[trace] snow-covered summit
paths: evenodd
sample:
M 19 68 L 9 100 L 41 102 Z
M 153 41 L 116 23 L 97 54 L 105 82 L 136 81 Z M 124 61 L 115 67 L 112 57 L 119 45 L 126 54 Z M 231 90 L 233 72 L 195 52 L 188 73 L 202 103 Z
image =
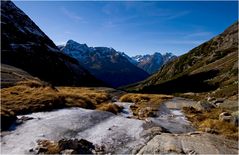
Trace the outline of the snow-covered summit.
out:
M 151 74 L 154 73 L 159 70 L 162 66 L 163 65 L 169 61 L 177 57 L 171 53 L 167 53 L 162 55 L 161 53 L 157 52 L 153 53 L 155 54 L 149 55 L 151 54 L 142 55 L 138 55 L 131 57 L 136 63 L 136 65 L 146 71 Z

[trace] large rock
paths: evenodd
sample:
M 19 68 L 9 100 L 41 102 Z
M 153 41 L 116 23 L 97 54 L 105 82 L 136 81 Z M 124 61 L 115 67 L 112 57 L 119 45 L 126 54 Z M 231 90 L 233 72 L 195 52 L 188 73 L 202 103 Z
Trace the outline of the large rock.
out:
M 238 126 L 239 115 L 239 111 L 235 111 L 237 112 L 233 112 L 232 115 L 231 123 L 236 126 Z
M 195 104 L 191 106 L 194 106 L 192 107 L 199 111 L 208 111 L 216 107 L 212 104 L 211 104 L 207 101 L 200 101 Z
M 77 154 L 92 154 L 92 152 L 95 148 L 93 144 L 90 142 L 86 140 L 82 139 L 78 140 L 79 139 L 73 139 L 65 140 L 67 139 L 63 139 L 58 142 L 58 143 L 60 150 L 67 150 L 72 149 Z
M 219 119 L 220 121 L 229 122 L 233 119 L 232 118 L 231 114 L 227 112 L 224 112 L 219 115 Z
M 147 145 L 142 148 L 138 153 L 139 154 L 167 154 L 171 153 L 182 154 L 238 154 L 238 148 L 237 141 L 229 140 L 217 135 L 215 135 L 204 133 L 198 133 L 174 135 L 174 134 L 163 133 L 163 134 L 155 136 L 154 138 L 147 143 Z
M 81 140 L 75 139 L 62 139 L 57 142 L 48 140 L 39 140 L 37 141 L 38 145 L 35 152 L 38 154 L 60 154 L 58 153 L 65 154 L 93 154 L 93 150 L 95 149 L 95 146 L 90 142 L 84 139 L 79 139 Z M 35 151 L 31 149 L 29 152 L 33 152 Z

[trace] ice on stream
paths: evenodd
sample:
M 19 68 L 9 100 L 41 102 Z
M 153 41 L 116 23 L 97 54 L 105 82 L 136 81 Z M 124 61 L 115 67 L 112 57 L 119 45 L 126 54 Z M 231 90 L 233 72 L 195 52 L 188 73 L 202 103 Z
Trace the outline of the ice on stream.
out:
M 122 106 L 123 108 L 121 112 L 120 113 L 121 116 L 128 118 L 128 117 L 132 117 L 133 115 L 133 113 L 130 107 L 132 105 L 134 105 L 134 103 L 128 102 L 115 102 L 113 103 L 119 105 L 117 106 Z
M 36 147 L 36 141 L 40 139 L 59 140 L 63 138 L 83 138 L 95 144 L 104 145 L 108 151 L 113 152 L 117 151 L 122 152 L 128 153 L 132 151 L 134 147 L 140 143 L 140 134 L 143 130 L 142 126 L 143 122 L 142 120 L 129 119 L 106 112 L 94 110 L 88 110 L 80 108 L 72 108 L 68 109 L 63 109 L 55 111 L 49 112 L 40 112 L 31 114 L 26 116 L 35 118 L 25 122 L 21 125 L 17 126 L 16 130 L 11 131 L 9 134 L 2 137 L 1 144 L 1 153 L 6 154 L 29 154 L 29 149 Z
M 39 112 L 30 114 L 25 116 L 33 118 L 16 127 L 16 129 L 11 131 L 6 135 L 2 136 L 1 143 L 1 154 L 29 154 L 29 150 L 36 147 L 37 140 L 42 139 L 54 140 L 57 141 L 64 138 L 70 139 L 71 138 L 82 138 L 100 146 L 104 146 L 106 152 L 115 153 L 129 153 L 142 146 L 147 142 L 144 137 L 141 136 L 144 131 L 143 124 L 147 122 L 143 120 L 131 119 L 129 117 L 133 116 L 130 106 L 135 103 L 121 102 L 115 102 L 114 104 L 120 105 L 124 108 L 119 115 L 115 115 L 109 112 L 94 110 L 89 110 L 81 108 L 70 108 L 47 112 Z M 158 117 L 153 118 L 149 118 L 152 123 L 165 128 L 170 132 L 177 133 L 189 132 L 193 130 L 190 124 L 179 109 L 170 109 L 163 103 L 159 110 Z

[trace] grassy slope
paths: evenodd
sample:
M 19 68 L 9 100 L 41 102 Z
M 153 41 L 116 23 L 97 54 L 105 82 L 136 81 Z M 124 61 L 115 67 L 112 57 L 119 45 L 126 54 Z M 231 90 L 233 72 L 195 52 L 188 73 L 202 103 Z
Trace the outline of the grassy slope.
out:
M 23 70 L 9 65 L 3 64 L 1 64 L 1 88 L 9 87 L 12 86 L 16 85 L 16 83 L 21 81 L 30 80 L 41 81 L 38 78 L 34 77 L 28 73 L 24 71 Z
M 125 89 L 131 91 L 136 91 L 148 93 L 166 93 L 170 94 L 177 93 L 196 92 L 198 93 L 209 92 L 217 90 L 214 92 L 215 96 L 232 96 L 239 93 L 237 91 L 238 72 L 238 68 L 237 64 L 238 58 L 238 40 L 237 36 L 238 32 L 238 23 L 235 23 L 221 34 L 195 48 L 171 62 L 164 66 L 160 71 L 144 81 L 130 86 Z

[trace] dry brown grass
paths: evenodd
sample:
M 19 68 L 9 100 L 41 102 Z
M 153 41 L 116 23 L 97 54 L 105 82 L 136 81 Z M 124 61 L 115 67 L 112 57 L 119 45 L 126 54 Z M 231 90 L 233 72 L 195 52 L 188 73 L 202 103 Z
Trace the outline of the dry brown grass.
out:
M 99 110 L 111 112 L 115 114 L 119 113 L 122 109 L 124 107 L 121 107 L 115 104 L 109 103 L 103 103 L 105 104 L 98 105 L 97 108 Z
M 54 142 L 55 141 L 43 140 L 39 140 L 38 143 L 39 146 L 43 148 L 45 148 L 47 149 L 39 153 L 48 154 L 59 154 L 61 150 L 60 149 L 58 143 Z
M 140 94 L 128 93 L 130 94 L 126 94 L 122 96 L 121 96 L 119 100 L 122 102 L 132 102 L 136 104 L 132 106 L 131 105 L 131 110 L 132 110 L 135 117 L 139 119 L 144 119 L 146 118 L 154 115 L 154 111 L 155 113 L 158 109 L 161 103 L 166 100 L 170 99 L 174 96 L 167 95 L 155 94 Z
M 238 128 L 235 126 L 227 122 L 224 122 L 219 120 L 219 116 L 222 112 L 226 112 L 226 110 L 224 109 L 219 108 L 215 108 L 209 111 L 203 111 L 205 112 L 199 111 L 191 107 L 184 107 L 183 110 L 187 117 L 192 123 L 195 127 L 202 131 L 207 131 L 209 128 L 212 133 L 223 135 L 229 138 L 237 140 L 238 138 Z
M 38 111 L 46 111 L 58 108 L 64 107 L 64 103 L 65 103 L 64 97 L 60 96 L 57 91 L 57 90 L 49 86 L 39 83 L 41 82 L 35 81 L 25 81 L 27 82 L 22 82 L 18 83 L 14 86 L 6 88 L 1 89 L 1 118 L 2 124 L 1 129 L 7 129 L 16 118 L 16 115 L 23 114 L 25 114 Z
M 79 107 L 93 109 L 95 108 L 95 105 L 107 102 L 110 98 L 109 94 L 102 91 L 97 91 L 92 89 L 72 87 L 68 87 L 54 88 L 50 86 L 43 85 L 38 82 L 26 81 L 28 82 L 22 82 L 15 86 L 1 89 L 1 98 L 2 108 L 9 109 L 18 114 L 22 114 L 32 112 L 44 110 L 50 110 L 54 108 L 58 108 L 66 106 L 75 107 Z
M 111 98 L 108 92 L 106 91 L 92 88 L 80 87 L 58 87 L 57 89 L 59 90 L 60 94 L 68 98 L 74 99 L 72 98 L 83 98 L 87 100 L 85 101 L 90 101 L 95 105 L 100 104 L 106 102 L 108 102 Z
M 50 110 L 55 108 L 62 107 L 64 103 L 64 98 L 58 95 L 58 92 L 50 87 L 46 86 L 42 87 L 31 87 L 24 85 L 17 85 L 12 87 L 1 89 L 1 105 L 3 108 L 12 110 L 15 113 L 19 114 L 23 114 L 36 111 L 46 110 Z
M 219 121 L 221 120 L 211 119 L 205 119 L 205 120 L 201 122 L 199 128 L 200 130 L 204 131 L 209 128 L 210 129 L 218 134 L 220 134 L 230 138 L 237 139 L 238 139 L 238 128 L 231 124 L 227 122 Z
M 127 94 L 126 94 L 122 96 L 121 96 L 119 100 L 122 102 L 130 102 L 139 103 L 150 102 L 154 101 L 157 102 L 161 102 L 163 100 L 170 99 L 173 97 L 169 95 L 153 94 L 139 94 L 129 93 Z
M 2 122 L 8 126 L 8 120 L 12 120 L 16 119 L 15 115 L 24 114 L 40 111 L 46 111 L 59 108 L 68 107 L 80 107 L 90 109 L 94 109 L 100 107 L 99 105 L 104 104 L 110 102 L 111 98 L 108 92 L 103 90 L 92 88 L 70 87 L 63 87 L 55 88 L 48 84 L 38 81 L 34 81 L 22 81 L 11 87 L 1 89 L 1 114 Z M 118 110 L 114 110 L 115 108 L 110 107 L 106 108 L 101 108 L 109 111 L 113 111 L 114 113 Z

